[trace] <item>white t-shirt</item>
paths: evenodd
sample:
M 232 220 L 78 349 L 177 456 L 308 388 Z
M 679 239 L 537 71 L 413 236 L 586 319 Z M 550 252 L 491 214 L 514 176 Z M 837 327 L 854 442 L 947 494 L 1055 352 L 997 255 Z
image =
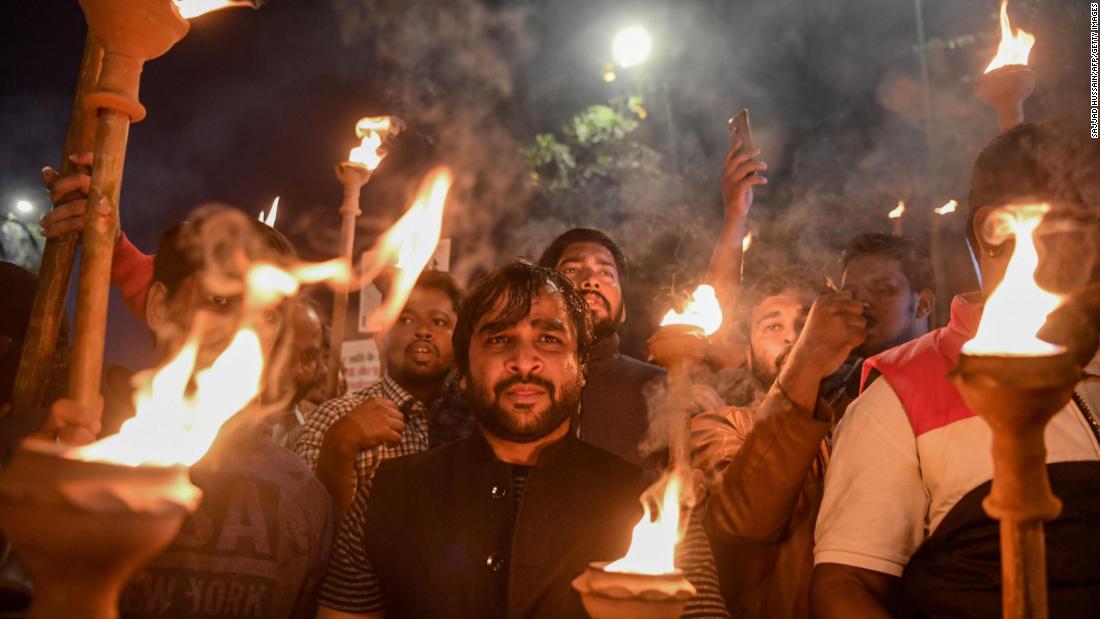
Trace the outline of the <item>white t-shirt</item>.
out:
M 969 492 L 992 478 L 991 429 L 978 415 L 958 420 L 915 436 L 903 405 L 887 380 L 879 378 L 851 405 L 834 433 L 834 451 L 826 474 L 824 496 L 815 531 L 815 564 L 836 563 L 899 576 L 920 545 L 928 538 L 955 504 Z M 1100 460 L 1100 447 L 1083 416 L 1072 402 L 1056 414 L 1045 430 L 1048 463 L 1073 461 Z M 1100 413 L 1100 377 L 1093 376 L 1076 387 L 1094 414 Z

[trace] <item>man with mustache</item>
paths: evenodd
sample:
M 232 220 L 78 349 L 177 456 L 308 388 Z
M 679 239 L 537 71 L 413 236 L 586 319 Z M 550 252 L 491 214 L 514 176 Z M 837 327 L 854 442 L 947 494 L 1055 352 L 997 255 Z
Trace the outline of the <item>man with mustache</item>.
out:
M 711 495 L 707 505 L 707 520 L 725 599 L 732 616 L 775 618 L 808 618 L 814 520 L 822 493 L 822 479 L 828 456 L 827 436 L 846 403 L 845 391 L 827 379 L 840 371 L 851 351 L 862 343 L 866 331 L 865 306 L 846 292 L 830 293 L 822 276 L 802 267 L 769 271 L 743 293 L 742 331 L 749 343 L 747 364 L 756 387 L 752 404 L 703 413 L 692 419 L 693 465 L 702 470 Z
M 368 492 L 374 472 L 383 460 L 425 451 L 429 448 L 429 406 L 444 395 L 453 362 L 451 338 L 463 294 L 452 278 L 444 272 L 426 271 L 419 278 L 394 325 L 384 333 L 382 348 L 385 372 L 371 387 L 324 402 L 308 419 L 298 437 L 296 449 L 334 496 L 339 513 L 343 513 L 357 493 Z
M 462 308 L 454 333 L 455 364 L 462 396 L 476 418 L 477 430 L 470 436 L 425 453 L 384 462 L 376 474 L 369 502 L 357 497 L 341 528 L 320 598 L 322 618 L 375 617 L 475 617 L 582 618 L 587 616 L 571 583 L 593 561 L 617 560 L 628 549 L 632 528 L 642 515 L 639 498 L 649 482 L 644 471 L 574 437 L 569 429 L 580 403 L 590 342 L 589 307 L 566 278 L 555 271 L 519 261 L 490 274 L 477 285 Z M 678 564 L 698 590 L 683 617 L 725 617 L 704 532 L 698 524 L 687 531 Z
M 625 320 L 624 288 L 628 278 L 628 265 L 622 250 L 604 233 L 594 229 L 576 228 L 564 233 L 551 242 L 538 261 L 541 266 L 554 269 L 565 275 L 582 295 L 592 319 L 595 340 L 588 365 L 588 383 L 582 392 L 581 410 L 577 429 L 581 440 L 605 449 L 625 460 L 637 464 L 646 463 L 638 449 L 647 431 L 649 423 L 646 395 L 647 386 L 664 382 L 665 372 L 662 368 L 620 353 L 618 330 Z

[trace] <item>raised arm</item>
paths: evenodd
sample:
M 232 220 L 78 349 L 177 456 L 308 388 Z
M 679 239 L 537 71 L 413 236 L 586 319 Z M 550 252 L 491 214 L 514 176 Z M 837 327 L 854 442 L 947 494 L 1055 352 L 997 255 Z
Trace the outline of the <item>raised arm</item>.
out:
M 753 202 L 753 186 L 767 184 L 767 179 L 757 173 L 767 169 L 767 164 L 758 160 L 759 148 L 749 152 L 740 152 L 741 141 L 737 140 L 726 155 L 721 182 L 724 206 L 724 218 L 723 225 L 708 268 L 707 280 L 715 289 L 719 302 L 726 308 L 733 308 L 741 284 L 742 242 L 747 230 L 747 218 Z

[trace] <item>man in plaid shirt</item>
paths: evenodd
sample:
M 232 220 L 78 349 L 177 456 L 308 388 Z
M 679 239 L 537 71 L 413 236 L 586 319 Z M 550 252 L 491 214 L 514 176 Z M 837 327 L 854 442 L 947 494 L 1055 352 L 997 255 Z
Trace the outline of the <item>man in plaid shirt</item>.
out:
M 429 404 L 445 394 L 447 377 L 453 365 L 451 338 L 463 294 L 454 280 L 444 272 L 428 271 L 420 276 L 404 308 L 383 339 L 383 352 L 386 370 L 381 379 L 369 387 L 325 402 L 309 418 L 299 434 L 295 448 L 332 494 L 341 515 L 358 492 L 368 492 L 373 474 L 383 460 L 426 451 L 429 447 Z

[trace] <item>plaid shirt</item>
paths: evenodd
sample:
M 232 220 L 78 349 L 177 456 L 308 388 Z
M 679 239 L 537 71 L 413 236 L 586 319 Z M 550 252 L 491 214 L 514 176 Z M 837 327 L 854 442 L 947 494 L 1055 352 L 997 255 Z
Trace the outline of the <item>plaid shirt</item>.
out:
M 355 463 L 357 483 L 356 494 L 362 492 L 369 494 L 370 483 L 376 470 L 383 460 L 423 452 L 429 450 L 429 418 L 427 406 L 418 401 L 393 380 L 389 375 L 385 374 L 377 382 L 366 388 L 325 402 L 308 417 L 297 438 L 295 450 L 315 472 L 325 433 L 335 422 L 369 399 L 375 397 L 382 398 L 393 402 L 405 417 L 405 429 L 400 442 L 394 445 L 384 444 L 371 449 L 358 451 Z

